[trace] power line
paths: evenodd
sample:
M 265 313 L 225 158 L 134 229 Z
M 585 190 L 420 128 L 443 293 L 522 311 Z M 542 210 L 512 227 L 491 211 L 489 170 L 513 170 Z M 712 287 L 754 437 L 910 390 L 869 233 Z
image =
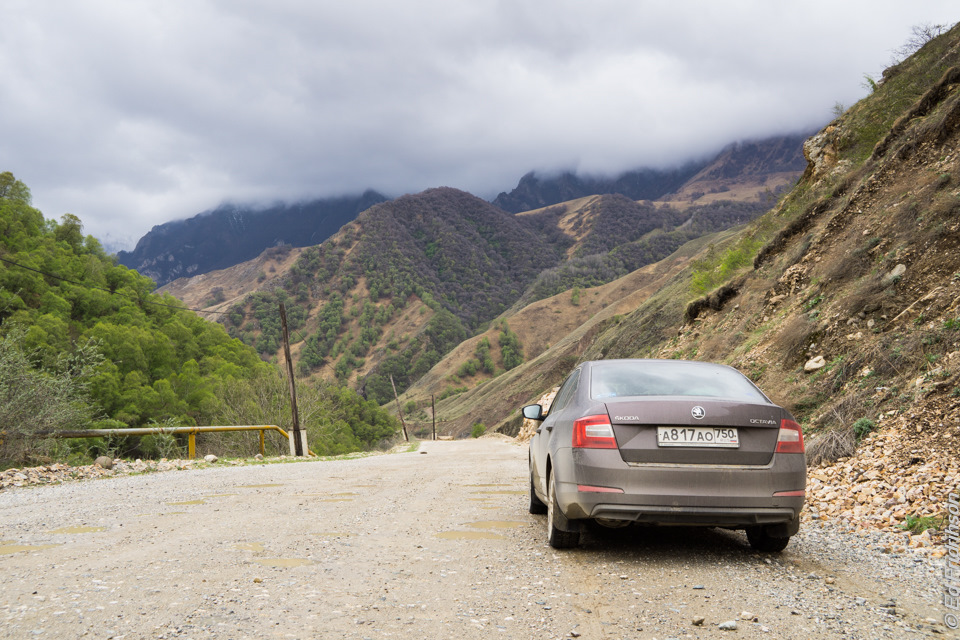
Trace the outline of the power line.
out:
M 184 306 L 177 306 L 131 296 L 122 293 L 118 291 L 83 283 L 27 266 L 5 258 L 0 257 L 1 262 L 27 270 L 54 279 L 76 285 L 88 289 L 99 290 L 113 295 L 117 295 L 142 304 L 146 304 L 180 310 L 190 311 L 201 314 L 226 315 L 228 312 L 211 311 L 207 310 L 195 309 Z

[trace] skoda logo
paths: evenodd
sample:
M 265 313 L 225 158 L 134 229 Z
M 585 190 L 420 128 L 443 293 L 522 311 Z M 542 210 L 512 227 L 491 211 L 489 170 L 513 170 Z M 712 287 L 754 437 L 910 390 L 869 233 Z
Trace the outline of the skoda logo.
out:
M 694 406 L 691 411 L 691 415 L 698 420 L 705 418 L 705 411 L 703 407 L 699 406 Z

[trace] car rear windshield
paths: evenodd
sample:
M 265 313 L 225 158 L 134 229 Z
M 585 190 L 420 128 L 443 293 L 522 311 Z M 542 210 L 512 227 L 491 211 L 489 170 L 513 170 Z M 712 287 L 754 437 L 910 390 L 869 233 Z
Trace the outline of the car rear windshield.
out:
M 594 365 L 591 372 L 591 398 L 599 400 L 615 397 L 630 396 L 699 396 L 736 399 L 751 402 L 769 403 L 768 399 L 743 375 L 730 368 L 704 363 L 648 361 L 635 362 L 611 362 Z

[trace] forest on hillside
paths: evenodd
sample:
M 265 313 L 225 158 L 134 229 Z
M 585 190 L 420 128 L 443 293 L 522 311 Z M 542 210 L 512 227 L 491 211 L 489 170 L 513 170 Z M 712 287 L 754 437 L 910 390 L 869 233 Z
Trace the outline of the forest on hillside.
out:
M 168 455 L 179 448 L 172 436 L 57 442 L 36 440 L 35 433 L 70 429 L 215 424 L 287 424 L 286 391 L 276 367 L 262 361 L 254 350 L 228 335 L 221 325 L 200 318 L 171 296 L 153 294 L 153 281 L 115 262 L 92 236 L 84 236 L 80 219 L 68 213 L 56 223 L 31 206 L 30 189 L 8 172 L 0 174 L 0 425 L 0 463 L 15 463 L 37 457 L 83 457 L 108 452 L 150 457 Z M 373 447 L 396 432 L 395 420 L 351 391 L 322 385 L 305 391 L 310 406 L 324 407 L 310 414 L 311 448 L 327 454 Z

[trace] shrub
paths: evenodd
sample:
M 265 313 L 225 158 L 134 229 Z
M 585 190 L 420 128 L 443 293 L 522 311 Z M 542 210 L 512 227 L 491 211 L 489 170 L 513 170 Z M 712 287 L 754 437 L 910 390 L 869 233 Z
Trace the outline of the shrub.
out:
M 3 432 L 0 436 L 0 460 L 19 463 L 25 461 L 34 453 L 33 434 L 39 431 L 58 431 L 84 427 L 98 413 L 89 396 L 90 381 L 103 360 L 99 347 L 92 341 L 74 347 L 74 352 L 59 354 L 47 369 L 35 366 L 34 361 L 39 359 L 38 350 L 24 349 L 25 328 L 14 323 L 4 336 L 0 337 L 0 423 Z
M 471 437 L 475 438 L 479 438 L 481 436 L 485 434 L 486 428 L 484 424 L 480 422 L 478 422 L 473 425 L 471 432 Z
M 853 424 L 852 429 L 858 443 L 859 442 L 870 433 L 874 430 L 876 425 L 874 421 L 864 417 L 859 419 Z
M 936 530 L 940 530 L 946 519 L 942 516 L 925 516 L 907 515 L 904 522 L 899 528 L 917 535 L 928 529 Z

